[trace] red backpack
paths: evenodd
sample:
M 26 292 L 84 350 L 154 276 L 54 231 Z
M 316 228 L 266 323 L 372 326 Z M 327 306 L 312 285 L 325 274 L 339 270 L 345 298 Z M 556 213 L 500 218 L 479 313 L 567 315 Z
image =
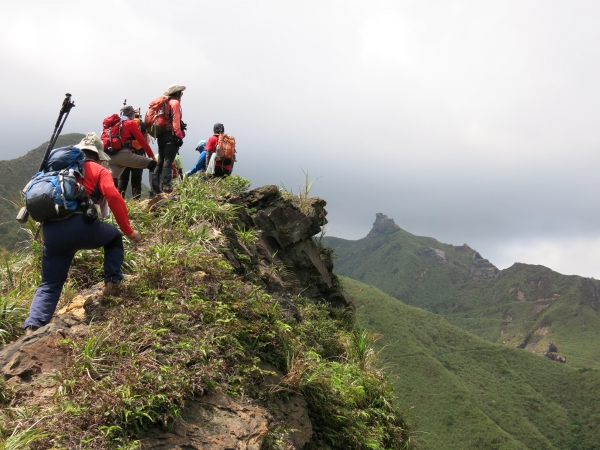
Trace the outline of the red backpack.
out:
M 170 97 L 162 95 L 154 100 L 150 103 L 144 119 L 145 128 L 150 135 L 156 138 L 163 130 L 167 129 L 173 118 L 173 112 L 168 101 Z
M 103 119 L 103 131 L 101 137 L 104 147 L 105 152 L 109 154 L 109 155 L 114 154 L 126 145 L 121 135 L 122 131 L 122 123 L 121 118 L 118 114 L 114 114 Z

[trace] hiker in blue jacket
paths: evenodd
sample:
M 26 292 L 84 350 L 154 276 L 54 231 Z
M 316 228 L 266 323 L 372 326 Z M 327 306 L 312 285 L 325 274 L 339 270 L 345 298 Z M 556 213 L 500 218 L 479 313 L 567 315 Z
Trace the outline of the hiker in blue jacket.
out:
M 186 178 L 187 177 L 194 174 L 198 172 L 206 172 L 206 157 L 207 153 L 205 148 L 207 141 L 202 139 L 198 144 L 195 150 L 200 152 L 198 159 L 196 163 L 192 168 L 192 169 L 185 174 Z

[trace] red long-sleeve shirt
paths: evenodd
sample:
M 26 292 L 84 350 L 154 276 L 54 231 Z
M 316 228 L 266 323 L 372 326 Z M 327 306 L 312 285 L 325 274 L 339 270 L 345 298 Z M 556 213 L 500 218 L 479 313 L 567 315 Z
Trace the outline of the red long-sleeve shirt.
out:
M 127 120 L 122 120 L 122 134 L 121 136 L 124 142 L 134 139 L 138 142 L 149 158 L 154 159 L 154 153 L 142 134 L 136 121 L 132 119 Z
M 96 200 L 102 197 L 105 197 L 112 212 L 123 234 L 128 235 L 134 232 L 129 220 L 127 208 L 125 202 L 117 190 L 114 183 L 111 172 L 106 168 L 97 162 L 88 160 L 84 164 L 84 185 L 88 196 Z
M 179 131 L 181 131 L 181 115 L 182 117 L 180 101 L 178 99 L 170 98 L 168 101 L 169 105 L 172 110 L 172 126 L 175 135 Z

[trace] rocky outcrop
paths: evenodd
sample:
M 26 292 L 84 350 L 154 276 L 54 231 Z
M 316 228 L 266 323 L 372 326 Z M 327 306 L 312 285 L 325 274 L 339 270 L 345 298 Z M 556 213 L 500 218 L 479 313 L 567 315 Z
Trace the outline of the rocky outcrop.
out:
M 327 202 L 320 198 L 308 198 L 302 205 L 283 197 L 276 185 L 269 185 L 252 190 L 241 198 L 231 198 L 230 202 L 239 206 L 238 212 L 238 222 L 224 231 L 227 242 L 223 252 L 233 266 L 241 273 L 247 270 L 239 255 L 244 255 L 250 265 L 257 268 L 267 289 L 283 296 L 296 295 L 302 292 L 303 296 L 318 301 L 326 301 L 337 307 L 349 307 L 350 302 L 337 283 L 337 278 L 333 273 L 333 261 L 331 252 L 315 243 L 313 236 L 321 232 L 321 227 L 327 223 L 325 206 Z M 242 241 L 235 230 L 242 229 L 255 229 L 257 236 L 256 242 L 250 246 Z
M 474 278 L 497 278 L 500 274 L 500 270 L 487 260 L 482 257 L 478 252 L 474 252 L 472 259 L 472 263 L 469 269 L 469 274 Z
M 416 255 L 425 257 L 433 260 L 441 264 L 445 264 L 447 261 L 445 252 L 441 250 L 430 247 L 425 249 L 417 250 L 415 253 Z
M 390 234 L 394 233 L 401 230 L 399 226 L 395 224 L 394 220 L 389 218 L 385 215 L 381 213 L 377 213 L 375 222 L 373 223 L 373 227 L 365 238 L 366 239 L 372 239 L 383 235 Z
M 150 430 L 147 437 L 140 442 L 143 450 L 183 449 L 220 450 L 224 449 L 255 450 L 260 450 L 269 429 L 270 415 L 265 409 L 251 404 L 242 404 L 222 392 L 216 392 L 187 402 L 180 418 L 167 431 L 156 427 Z
M 548 352 L 544 355 L 548 358 L 555 361 L 565 364 L 566 362 L 566 357 L 558 354 L 559 353 L 553 352 Z

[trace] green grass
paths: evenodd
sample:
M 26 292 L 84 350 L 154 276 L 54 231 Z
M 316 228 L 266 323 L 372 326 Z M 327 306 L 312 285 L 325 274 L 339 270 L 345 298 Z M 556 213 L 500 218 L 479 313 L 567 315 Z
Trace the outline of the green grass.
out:
M 21 439 L 35 439 L 37 448 L 135 448 L 150 425 L 170 425 L 180 414 L 186 398 L 221 389 L 233 396 L 246 396 L 265 406 L 269 397 L 300 393 L 306 398 L 314 429 L 313 443 L 320 448 L 345 449 L 408 449 L 412 430 L 393 400 L 392 385 L 375 365 L 371 337 L 356 329 L 351 311 L 335 311 L 297 296 L 293 314 L 266 292 L 254 267 L 247 265 L 244 277 L 237 274 L 218 250 L 223 244 L 220 229 L 229 226 L 236 230 L 236 206 L 225 201 L 247 190 L 248 181 L 238 177 L 206 181 L 193 177 L 174 184 L 179 200 L 166 203 L 156 214 L 144 212 L 138 203 L 129 203 L 132 225 L 145 236 L 141 246 L 126 242 L 126 270 L 131 276 L 119 295 L 110 298 L 105 321 L 92 323 L 86 336 L 73 336 L 63 341 L 68 357 L 65 369 L 53 375 L 59 386 L 54 398 L 28 414 L 8 404 L 19 404 L 18 391 L 0 384 L 1 445 L 10 448 L 11 437 L 31 428 L 36 432 Z M 12 282 L 3 278 L 3 288 L 14 303 L 26 309 L 39 274 L 39 248 L 12 255 L 5 270 L 12 272 Z M 71 293 L 100 280 L 101 251 L 79 252 L 69 273 Z M 280 384 L 271 390 L 260 385 L 267 373 L 261 367 L 266 361 L 284 374 Z M 274 429 L 266 442 L 265 449 L 286 448 L 280 429 Z M 254 231 L 238 227 L 237 237 L 247 243 L 254 242 Z
M 409 419 L 414 422 L 418 431 L 416 438 L 423 449 L 600 449 L 600 371 L 593 369 L 576 369 L 524 351 L 489 342 L 450 324 L 441 317 L 424 310 L 406 305 L 371 286 L 344 277 L 343 285 L 356 303 L 358 320 L 370 331 L 381 335 L 378 345 L 381 360 L 395 385 L 400 409 L 410 409 Z

